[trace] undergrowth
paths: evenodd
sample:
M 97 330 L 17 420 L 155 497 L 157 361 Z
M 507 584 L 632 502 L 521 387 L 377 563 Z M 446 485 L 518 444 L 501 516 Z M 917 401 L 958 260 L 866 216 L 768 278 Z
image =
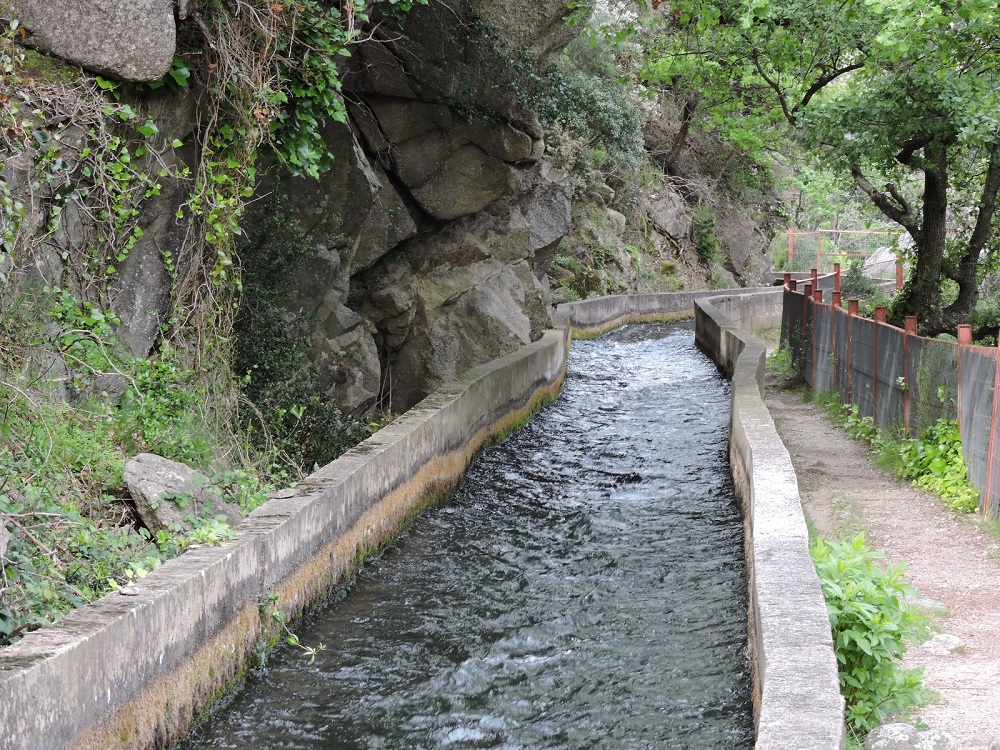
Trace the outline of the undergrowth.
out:
M 215 492 L 239 503 L 246 513 L 259 505 L 273 488 L 252 469 L 241 468 L 250 456 L 240 457 L 232 429 L 213 414 L 213 400 L 176 351 L 165 345 L 155 358 L 134 358 L 112 332 L 113 318 L 98 312 L 92 304 L 75 302 L 65 289 L 46 288 L 38 293 L 34 304 L 44 309 L 26 309 L 24 305 L 7 307 L 0 331 L 0 440 L 0 645 L 17 639 L 24 632 L 51 623 L 70 610 L 140 577 L 193 544 L 215 544 L 232 536 L 232 530 L 217 518 L 192 516 L 190 531 L 177 527 L 151 535 L 125 501 L 123 471 L 126 460 L 140 452 L 151 452 L 184 462 L 207 474 Z
M 216 543 L 232 534 L 217 518 L 193 518 L 194 530 L 148 533 L 127 503 L 122 474 L 126 460 L 143 450 L 181 461 L 207 474 L 217 492 L 239 502 L 245 512 L 262 503 L 275 480 L 287 483 L 358 436 L 303 374 L 308 370 L 295 350 L 291 356 L 300 376 L 288 378 L 277 349 L 268 352 L 280 397 L 260 396 L 240 387 L 268 388 L 261 367 L 249 379 L 234 369 L 233 325 L 245 295 L 237 249 L 246 208 L 258 189 L 256 162 L 266 152 L 290 174 L 314 179 L 333 165 L 322 134 L 330 124 L 346 119 L 337 62 L 359 38 L 374 4 L 400 14 L 427 0 L 351 0 L 333 5 L 312 0 L 286 4 L 255 0 L 207 0 L 198 7 L 198 22 L 180 28 L 177 57 L 163 81 L 135 85 L 88 74 L 18 47 L 22 34 L 15 21 L 0 29 L 0 146 L 17 179 L 0 180 L 0 646 L 143 574 L 192 545 Z M 159 328 L 148 357 L 135 357 L 117 335 L 121 325 L 111 303 L 120 271 L 143 236 L 142 210 L 167 184 L 185 194 L 176 215 L 184 237 L 159 253 L 170 284 L 170 308 L 155 311 Z M 195 100 L 194 132 L 180 140 L 165 137 L 153 115 L 158 98 L 172 106 Z
M 941 418 L 921 432 L 920 437 L 912 438 L 877 428 L 872 417 L 860 417 L 858 406 L 841 404 L 838 393 L 831 391 L 813 396 L 816 403 L 824 407 L 829 417 L 844 428 L 849 437 L 867 442 L 873 449 L 877 465 L 884 470 L 910 481 L 917 486 L 940 497 L 954 512 L 971 513 L 979 507 L 979 491 L 969 482 L 967 469 L 962 452 L 961 438 L 957 423 L 954 419 Z

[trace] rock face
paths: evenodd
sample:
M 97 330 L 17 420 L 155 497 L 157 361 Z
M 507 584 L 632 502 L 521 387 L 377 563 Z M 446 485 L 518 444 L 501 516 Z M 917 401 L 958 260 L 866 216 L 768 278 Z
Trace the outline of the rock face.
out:
M 5 16 L 16 18 L 27 32 L 26 43 L 40 50 L 73 62 L 90 71 L 129 81 L 155 81 L 165 76 L 174 57 L 176 42 L 174 0 L 103 0 L 99 2 L 82 2 L 78 0 L 16 0 Z
M 377 402 L 404 410 L 443 381 L 536 339 L 550 321 L 548 285 L 543 278 L 571 221 L 571 188 L 567 178 L 541 159 L 545 149 L 539 119 L 519 101 L 516 81 L 519 49 L 542 57 L 559 49 L 577 32 L 562 25 L 567 2 L 515 0 L 471 4 L 485 23 L 457 22 L 452 5 L 433 0 L 429 6 L 415 6 L 402 25 L 382 17 L 343 63 L 342 77 L 349 123 L 328 123 L 324 135 L 336 165 L 318 181 L 291 179 L 272 168 L 258 187 L 257 196 L 280 193 L 295 210 L 296 231 L 305 237 L 311 253 L 286 271 L 292 282 L 279 303 L 290 340 L 302 343 L 330 398 L 345 414 L 357 414 Z M 88 3 L 65 0 L 18 0 L 15 9 L 31 45 L 105 75 L 136 81 L 162 78 L 174 54 L 174 0 L 104 0 Z M 123 323 L 119 334 L 136 356 L 148 355 L 173 307 L 174 278 L 184 277 L 182 250 L 192 243 L 190 224 L 177 218 L 193 181 L 164 177 L 159 193 L 143 201 L 139 221 L 143 234 L 110 276 L 108 299 Z M 86 216 L 66 210 L 57 233 L 45 235 L 44 197 L 26 207 L 26 225 L 41 237 L 32 274 L 45 287 L 69 281 L 63 262 L 95 247 L 95 233 Z M 196 119 L 191 92 L 164 89 L 141 94 L 143 114 L 153 116 L 165 144 L 177 137 L 187 144 Z M 2 176 L 14 189 L 33 180 L 32 165 L 7 162 Z M 197 163 L 192 145 L 164 155 L 169 169 Z M 267 203 L 248 206 L 246 231 Z M 65 136 L 86 143 L 85 132 Z M 72 161 L 74 151 L 67 144 L 62 155 Z M 169 270 L 165 256 L 180 266 Z
M 376 326 L 378 341 L 388 358 L 387 385 L 394 409 L 407 408 L 444 382 L 477 365 L 513 351 L 539 337 L 550 321 L 548 285 L 542 281 L 553 247 L 569 228 L 571 189 L 566 176 L 542 162 L 524 173 L 515 194 L 476 214 L 454 222 L 437 234 L 408 242 L 404 253 L 394 254 L 365 275 L 366 286 L 371 290 L 360 312 Z
M 167 530 L 175 523 L 188 532 L 194 527 L 185 518 L 190 515 L 204 514 L 209 517 L 225 515 L 230 525 L 236 528 L 244 518 L 240 509 L 236 504 L 226 502 L 216 493 L 212 492 L 208 478 L 184 464 L 169 460 L 153 454 L 144 453 L 137 456 L 125 464 L 124 478 L 142 519 L 149 530 L 154 533 L 161 530 Z
M 574 36 L 573 29 L 563 22 L 568 11 L 565 3 L 557 0 L 511 0 L 501 3 L 484 0 L 472 0 L 471 6 L 486 22 L 492 24 L 502 36 L 515 45 L 527 47 L 539 57 L 545 59 L 562 49 Z
M 538 337 L 550 320 L 548 288 L 543 279 L 559 241 L 570 227 L 571 188 L 565 176 L 540 159 L 544 151 L 541 128 L 534 114 L 521 108 L 504 75 L 479 58 L 477 42 L 441 3 L 413 9 L 402 28 L 383 25 L 347 59 L 343 76 L 349 114 L 349 126 L 333 125 L 326 132 L 337 166 L 319 182 L 292 181 L 286 185 L 290 202 L 300 208 L 299 226 L 317 253 L 294 270 L 294 288 L 283 302 L 293 336 L 307 343 L 308 355 L 332 397 L 344 413 L 357 412 L 376 401 L 405 410 L 443 382 L 479 364 L 512 351 Z M 526 15 L 515 24 L 494 24 L 504 42 L 544 53 L 557 48 L 570 38 L 559 21 L 566 12 L 566 3 L 513 1 Z M 504 4 L 499 19 L 516 15 Z

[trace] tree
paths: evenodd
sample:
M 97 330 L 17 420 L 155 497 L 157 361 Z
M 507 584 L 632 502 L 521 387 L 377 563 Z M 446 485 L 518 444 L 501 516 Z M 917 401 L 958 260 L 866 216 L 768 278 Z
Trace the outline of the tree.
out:
M 912 237 L 913 270 L 894 307 L 894 315 L 916 314 L 925 333 L 942 331 L 966 320 L 978 297 L 977 273 L 982 256 L 995 246 L 994 216 L 1000 179 L 1000 93 L 995 75 L 1000 63 L 1000 19 L 996 0 L 722 0 L 682 0 L 661 22 L 659 55 L 647 70 L 650 79 L 700 89 L 707 122 L 738 143 L 765 148 L 790 133 L 807 145 L 823 162 L 844 171 L 884 216 L 901 226 Z M 958 296 L 946 307 L 942 302 L 942 280 L 956 281 Z

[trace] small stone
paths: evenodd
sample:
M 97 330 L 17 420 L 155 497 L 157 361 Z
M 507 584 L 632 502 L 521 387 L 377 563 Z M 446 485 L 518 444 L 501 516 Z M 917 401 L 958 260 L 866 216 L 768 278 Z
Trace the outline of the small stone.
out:
M 118 590 L 118 592 L 121 596 L 125 596 L 132 597 L 138 596 L 139 592 L 138 588 L 132 587 L 123 587 Z
M 955 744 L 950 736 L 935 729 L 919 730 L 911 725 L 900 723 L 889 723 L 880 726 L 871 731 L 866 739 L 864 746 L 865 750 L 955 750 Z
M 966 644 L 957 637 L 947 633 L 943 633 L 937 635 L 922 645 L 921 648 L 932 654 L 941 655 L 955 654 L 965 652 Z

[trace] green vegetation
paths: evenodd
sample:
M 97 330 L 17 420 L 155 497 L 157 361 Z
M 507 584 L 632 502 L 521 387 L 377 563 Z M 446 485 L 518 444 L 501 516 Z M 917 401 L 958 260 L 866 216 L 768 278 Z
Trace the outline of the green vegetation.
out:
M 579 173 L 593 169 L 605 174 L 616 173 L 620 180 L 636 172 L 645 157 L 641 117 L 636 97 L 627 80 L 622 80 L 615 48 L 607 38 L 595 36 L 588 39 L 577 39 L 571 43 L 556 65 L 539 75 L 531 76 L 537 88 L 527 99 L 526 103 L 536 106 L 541 119 L 550 130 L 559 128 L 570 138 L 583 142 L 587 147 L 578 151 L 572 169 Z
M 904 596 L 915 594 L 907 586 L 902 565 L 883 567 L 881 554 L 868 547 L 861 533 L 851 541 L 830 542 L 818 537 L 811 542 L 810 551 L 819 576 L 831 623 L 842 693 L 846 702 L 846 724 L 855 741 L 862 742 L 865 735 L 888 715 L 902 713 L 921 702 L 922 669 L 904 670 L 899 667 L 909 643 L 927 634 L 927 622 L 922 614 L 904 601 Z
M 172 349 L 165 348 L 156 359 L 133 358 L 111 332 L 116 320 L 90 303 L 77 303 L 65 289 L 45 289 L 36 296 L 43 310 L 8 307 L 1 332 L 6 343 L 0 356 L 0 521 L 0 561 L 4 572 L 0 589 L 0 645 L 146 573 L 193 544 L 213 544 L 231 537 L 233 531 L 218 519 L 193 516 L 194 530 L 187 533 L 178 527 L 154 536 L 137 525 L 130 509 L 118 500 L 125 494 L 122 473 L 126 459 L 144 450 L 175 458 L 210 473 L 217 491 L 235 497 L 247 511 L 262 502 L 269 487 L 248 471 L 221 471 L 232 462 L 224 453 L 235 447 L 231 430 L 214 415 L 206 393 Z
M 864 274 L 863 261 L 859 259 L 852 262 L 842 277 L 841 291 L 843 300 L 859 299 L 859 311 L 862 316 L 873 318 L 875 307 L 890 307 L 893 303 L 893 299 L 887 294 L 882 286 Z
M 968 481 L 957 421 L 942 418 L 922 432 L 920 438 L 904 441 L 900 447 L 900 476 L 910 480 L 916 485 L 941 497 L 956 512 L 972 513 L 978 509 L 980 500 L 979 493 Z
M 814 396 L 816 403 L 824 407 L 829 417 L 842 426 L 851 438 L 868 442 L 875 454 L 876 461 L 881 468 L 909 481 L 921 488 L 937 495 L 955 512 L 972 513 L 978 509 L 980 496 L 968 479 L 957 422 L 952 419 L 940 418 L 932 425 L 924 429 L 919 437 L 911 438 L 878 429 L 872 417 L 860 417 L 857 405 L 841 404 L 838 393 L 830 391 Z
M 288 484 L 369 433 L 331 408 L 302 354 L 279 329 L 269 267 L 244 232 L 244 211 L 257 190 L 256 160 L 267 153 L 293 175 L 316 177 L 332 167 L 321 129 L 346 117 L 336 65 L 358 38 L 372 4 L 357 0 L 334 7 L 310 0 L 288 5 L 257 0 L 210 0 L 199 7 L 199 22 L 180 38 L 180 52 L 163 81 L 137 86 L 97 77 L 16 46 L 17 23 L 4 27 L 0 39 L 0 149 L 29 178 L 0 181 L 0 646 L 147 572 L 193 544 L 215 544 L 232 537 L 232 529 L 218 518 L 191 516 L 192 532 L 174 528 L 151 536 L 126 503 L 122 472 L 127 459 L 143 450 L 184 462 L 210 476 L 215 491 L 237 501 L 246 513 L 261 503 L 277 483 Z M 142 211 L 167 183 L 186 194 L 177 216 L 189 229 L 176 244 L 159 250 L 172 283 L 171 305 L 147 356 L 136 356 L 116 334 L 121 324 L 111 305 L 121 268 L 143 237 Z M 157 101 L 184 102 L 188 88 L 198 89 L 195 131 L 186 143 L 165 136 L 153 115 Z M 426 0 L 381 0 L 387 9 L 399 14 Z M 291 263 L 296 249 L 277 252 L 273 263 Z M 190 170 L 179 156 L 187 148 Z
M 304 657 L 308 658 L 308 664 L 313 664 L 318 654 L 326 649 L 325 644 L 321 643 L 316 646 L 308 646 L 301 643 L 297 635 L 291 631 L 288 625 L 288 619 L 284 611 L 276 607 L 277 596 L 271 593 L 260 605 L 262 618 L 265 622 L 274 623 L 277 627 L 278 631 L 273 640 L 260 645 L 258 649 L 258 661 L 263 662 L 269 649 L 276 645 L 278 640 L 283 640 L 286 645 L 299 650 Z
M 259 224 L 245 234 L 237 246 L 243 265 L 241 278 L 244 290 L 234 322 L 234 369 L 242 378 L 242 393 L 255 406 L 240 415 L 251 445 L 274 461 L 267 471 L 272 478 L 300 476 L 332 460 L 371 434 L 368 424 L 375 416 L 363 422 L 345 418 L 331 402 L 332 398 L 319 379 L 317 370 L 308 360 L 301 336 L 295 335 L 302 323 L 293 313 L 280 307 L 279 302 L 291 287 L 297 265 L 314 253 L 295 221 L 296 209 L 284 198 L 271 198 Z
M 715 235 L 715 217 L 710 208 L 702 205 L 694 214 L 691 231 L 694 239 L 696 252 L 704 264 L 710 267 L 722 260 L 722 250 Z
M 1000 140 L 997 136 L 997 92 L 992 75 L 998 64 L 1000 18 L 988 0 L 965 0 L 949 4 L 919 0 L 893 2 L 786 0 L 682 0 L 661 16 L 655 33 L 638 33 L 650 26 L 635 24 L 635 34 L 649 46 L 645 77 L 652 83 L 684 92 L 687 122 L 697 122 L 764 161 L 772 151 L 789 152 L 785 145 L 791 139 L 828 168 L 849 179 L 886 219 L 903 228 L 912 241 L 913 270 L 894 312 L 898 315 L 916 314 L 924 331 L 933 334 L 966 321 L 978 296 L 981 257 L 995 253 L 994 215 L 1000 180 Z M 958 293 L 946 304 L 942 297 L 945 279 L 958 285 Z
M 767 364 L 774 369 L 786 380 L 791 380 L 799 377 L 800 375 L 795 365 L 791 349 L 784 347 L 780 347 L 773 352 L 767 359 Z

